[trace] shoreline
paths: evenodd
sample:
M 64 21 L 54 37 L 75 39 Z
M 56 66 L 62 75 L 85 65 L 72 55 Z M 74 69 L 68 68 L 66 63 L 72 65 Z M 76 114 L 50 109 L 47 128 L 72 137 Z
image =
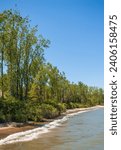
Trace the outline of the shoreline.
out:
M 98 108 L 102 108 L 105 106 L 98 105 L 96 106 L 86 108 L 82 108 L 68 109 L 67 110 L 64 114 L 63 112 L 62 115 L 54 119 L 48 119 L 43 122 L 30 122 L 26 124 L 20 123 L 13 123 L 2 125 L 4 124 L 0 124 L 0 140 L 10 135 L 15 133 L 22 132 L 33 129 L 35 129 L 35 128 L 44 126 L 44 125 L 49 123 L 57 119 L 63 118 L 63 116 L 67 116 L 66 115 L 75 113 L 83 111 L 96 109 Z
M 98 108 L 104 108 L 104 106 L 100 105 L 98 105 L 96 106 L 84 108 L 79 108 L 71 109 L 67 109 L 66 114 L 65 112 L 66 116 L 68 114 L 79 112 L 81 111 L 92 110 Z

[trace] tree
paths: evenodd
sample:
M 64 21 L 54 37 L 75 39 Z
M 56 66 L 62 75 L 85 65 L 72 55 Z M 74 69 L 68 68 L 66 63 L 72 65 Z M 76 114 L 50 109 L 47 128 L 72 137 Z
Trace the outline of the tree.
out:
M 44 102 L 44 99 L 45 101 L 47 97 L 46 94 L 46 90 L 48 79 L 47 69 L 45 64 L 44 64 L 42 65 L 41 65 L 37 74 L 36 77 L 35 77 L 31 87 L 31 90 L 29 92 L 29 97 L 34 100 L 36 101 L 43 102 Z
M 0 56 L 1 64 L 0 62 L 1 74 L 1 92 L 2 94 L 1 95 L 3 100 L 4 96 L 4 79 L 3 81 L 4 73 L 4 69 L 3 71 L 4 63 L 4 58 L 5 44 L 5 31 L 6 33 L 5 28 L 5 17 L 3 13 L 1 14 L 0 15 Z
M 42 36 L 36 37 L 37 27 L 33 27 L 33 28 L 30 27 L 28 18 L 22 18 L 18 12 L 10 10 L 7 11 L 3 11 L 3 15 L 7 18 L 2 21 L 2 24 L 4 24 L 4 28 L 1 32 L 4 34 L 1 34 L 1 39 L 5 39 L 5 43 L 3 40 L 0 45 L 1 47 L 2 45 L 1 52 L 1 75 L 2 87 L 3 85 L 3 79 L 2 81 L 3 72 L 4 58 L 7 65 L 7 68 L 6 68 L 9 80 L 8 79 L 9 85 L 8 90 L 10 95 L 17 98 L 22 99 L 26 99 L 28 98 L 28 94 L 31 84 L 32 81 L 35 76 L 37 69 L 37 67 L 33 68 L 33 66 L 36 62 L 37 66 L 38 66 L 42 64 L 44 60 L 44 48 L 47 48 L 49 44 L 49 40 L 45 40 Z M 2 92 L 3 94 L 3 89 Z

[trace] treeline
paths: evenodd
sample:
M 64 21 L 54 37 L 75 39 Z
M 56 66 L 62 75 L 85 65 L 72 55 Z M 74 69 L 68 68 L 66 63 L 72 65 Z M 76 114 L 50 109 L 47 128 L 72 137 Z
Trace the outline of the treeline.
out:
M 95 105 L 99 104 L 103 104 L 103 89 L 94 87 L 90 87 L 81 82 L 77 84 L 69 82 L 66 78 L 65 74 L 60 72 L 57 68 L 46 62 L 44 58 L 44 50 L 49 47 L 50 41 L 45 39 L 42 35 L 37 35 L 37 27 L 31 27 L 30 22 L 28 18 L 23 18 L 20 13 L 12 10 L 7 10 L 0 14 L 0 73 L 1 71 L 0 78 L 0 122 L 12 121 L 25 122 L 30 120 L 33 121 L 40 121 L 44 118 L 53 118 L 58 116 L 69 108 L 86 107 Z

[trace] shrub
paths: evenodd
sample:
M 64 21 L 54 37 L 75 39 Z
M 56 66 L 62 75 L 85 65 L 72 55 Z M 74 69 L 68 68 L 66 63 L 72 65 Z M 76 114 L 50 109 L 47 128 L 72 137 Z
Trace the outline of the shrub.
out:
M 22 101 L 18 100 L 11 96 L 10 96 L 5 99 L 4 100 L 3 109 L 2 113 L 4 114 L 5 121 L 8 122 L 16 121 L 19 122 L 25 122 L 27 120 L 26 115 L 25 103 Z
M 27 116 L 28 120 L 35 121 L 40 121 L 42 118 L 42 112 L 40 104 L 36 103 L 31 104 L 29 103 L 28 102 L 27 109 Z
M 42 104 L 41 106 L 42 112 L 42 116 L 45 118 L 49 119 L 57 117 L 59 114 L 59 112 L 56 108 L 49 104 Z
M 43 103 L 48 104 L 52 106 L 58 110 L 59 114 L 61 114 L 61 113 L 66 111 L 66 105 L 64 103 L 60 103 L 55 99 L 51 100 L 47 100 Z
M 5 116 L 1 110 L 0 111 L 0 123 L 4 123 L 5 121 Z
M 66 108 L 68 109 L 81 108 L 86 107 L 82 104 L 80 103 L 76 103 L 70 102 L 66 104 Z
M 56 107 L 58 103 L 59 102 L 55 99 L 48 99 L 50 100 L 45 100 L 44 103 L 46 104 L 53 105 L 51 106 Z
M 59 113 L 60 115 L 61 113 L 66 111 L 66 105 L 63 103 L 58 103 L 56 107 L 58 109 Z

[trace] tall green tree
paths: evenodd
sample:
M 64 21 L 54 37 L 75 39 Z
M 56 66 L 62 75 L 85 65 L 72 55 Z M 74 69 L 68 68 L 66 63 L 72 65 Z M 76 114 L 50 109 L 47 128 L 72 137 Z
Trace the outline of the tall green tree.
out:
M 1 86 L 1 92 L 2 100 L 4 97 L 4 79 L 3 81 L 4 72 L 3 67 L 4 69 L 4 58 L 5 44 L 5 18 L 4 14 L 0 14 L 0 58 L 1 62 L 0 62 L 1 76 L 1 84 L 0 82 Z
M 20 99 L 26 99 L 28 98 L 28 94 L 31 84 L 32 81 L 35 75 L 37 70 L 36 71 L 35 68 L 37 69 L 37 67 L 35 67 L 33 71 L 33 66 L 37 61 L 37 66 L 41 65 L 43 63 L 44 59 L 43 54 L 44 56 L 44 48 L 47 48 L 49 44 L 49 40 L 45 40 L 42 36 L 36 37 L 37 27 L 33 27 L 33 28 L 30 27 L 28 18 L 22 18 L 18 12 L 10 10 L 6 11 L 4 11 L 3 14 L 4 15 L 6 19 L 1 22 L 5 25 L 4 26 L 3 34 L 1 38 L 2 40 L 3 38 L 4 40 L 3 35 L 5 35 L 5 42 L 2 41 L 1 56 L 1 76 L 3 76 L 3 58 L 5 58 L 5 61 L 7 65 L 7 70 L 9 86 L 8 89 L 10 95 Z M 4 50 L 3 52 L 3 48 L 4 46 Z

